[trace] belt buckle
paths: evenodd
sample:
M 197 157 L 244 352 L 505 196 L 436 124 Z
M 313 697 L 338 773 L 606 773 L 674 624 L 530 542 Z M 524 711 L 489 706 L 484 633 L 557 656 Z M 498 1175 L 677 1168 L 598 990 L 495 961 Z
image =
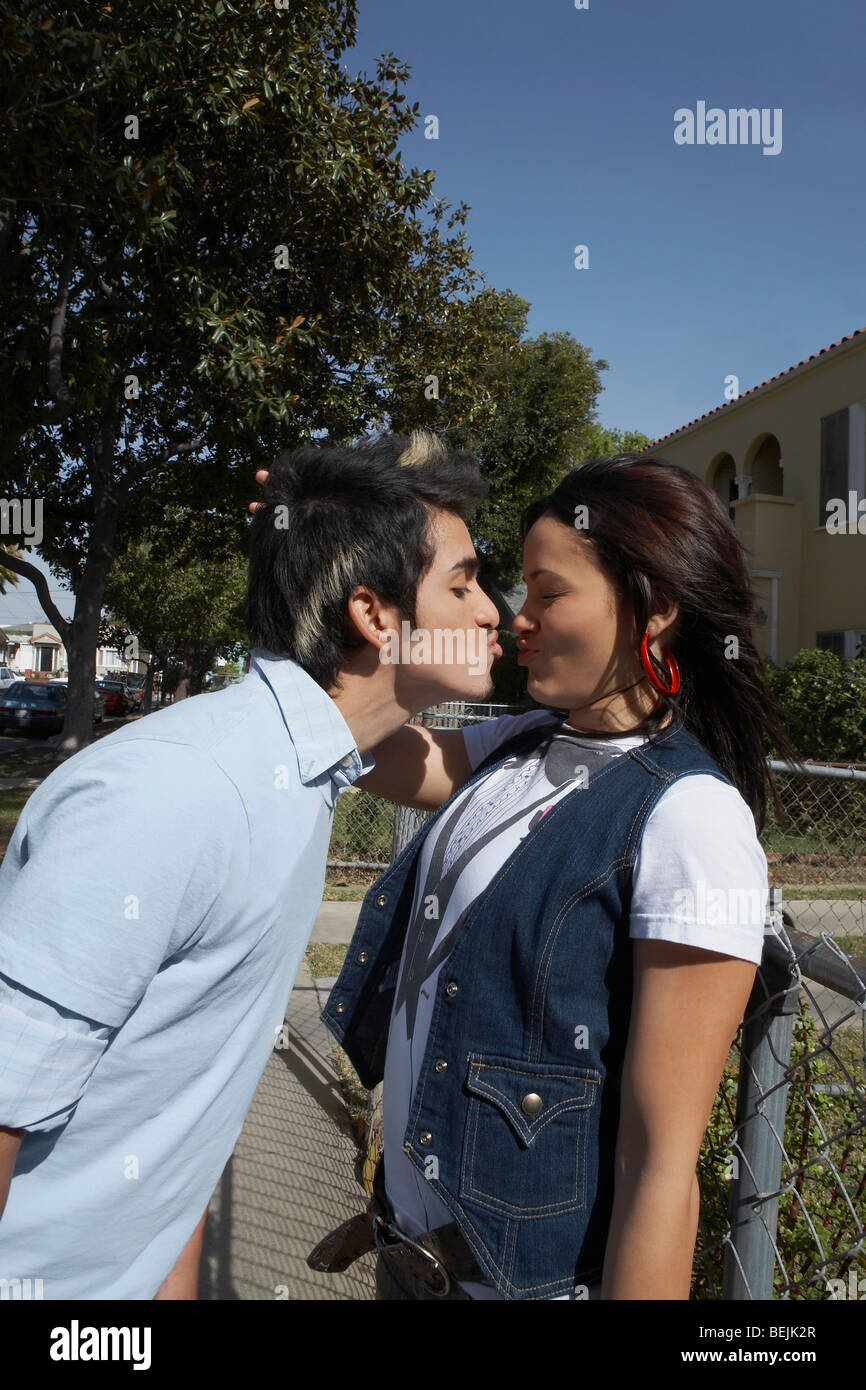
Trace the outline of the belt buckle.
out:
M 380 1240 L 380 1233 L 389 1232 L 394 1238 L 391 1244 L 398 1243 L 403 1244 L 422 1257 L 432 1266 L 431 1273 L 441 1276 L 445 1287 L 440 1290 L 428 1284 L 430 1291 L 437 1297 L 446 1297 L 451 1292 L 452 1284 L 451 1277 L 441 1262 L 429 1251 L 405 1235 L 390 1223 L 377 1215 L 374 1220 L 374 1233 L 377 1249 L 384 1250 L 391 1248 Z M 421 1281 L 426 1284 L 428 1282 L 422 1276 Z

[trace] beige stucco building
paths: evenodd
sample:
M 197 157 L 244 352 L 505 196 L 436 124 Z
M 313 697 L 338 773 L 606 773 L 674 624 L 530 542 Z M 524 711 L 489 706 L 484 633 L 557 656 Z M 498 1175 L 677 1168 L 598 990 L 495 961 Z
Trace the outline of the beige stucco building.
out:
M 824 647 L 852 657 L 861 640 L 866 641 L 866 329 L 862 329 L 655 442 L 647 451 L 690 469 L 715 489 L 726 503 L 747 552 L 755 590 L 765 619 L 754 633 L 762 655 L 782 665 L 804 647 Z

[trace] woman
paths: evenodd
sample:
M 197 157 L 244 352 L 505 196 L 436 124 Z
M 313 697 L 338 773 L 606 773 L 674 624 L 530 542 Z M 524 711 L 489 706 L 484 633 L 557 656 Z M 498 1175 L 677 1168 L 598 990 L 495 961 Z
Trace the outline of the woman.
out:
M 688 1299 L 699 1208 L 696 1163 L 714 1098 L 761 960 L 768 868 L 758 837 L 766 811 L 765 730 L 782 755 L 793 756 L 750 634 L 754 609 L 743 548 L 719 498 L 690 472 L 663 460 L 626 454 L 581 465 L 523 515 L 526 602 L 513 623 L 530 696 L 543 708 L 453 732 L 407 726 L 373 750 L 377 766 L 358 784 L 406 805 L 438 811 L 368 894 L 342 971 L 323 1016 L 369 1087 L 384 1076 L 384 1174 L 375 1203 L 379 1297 Z

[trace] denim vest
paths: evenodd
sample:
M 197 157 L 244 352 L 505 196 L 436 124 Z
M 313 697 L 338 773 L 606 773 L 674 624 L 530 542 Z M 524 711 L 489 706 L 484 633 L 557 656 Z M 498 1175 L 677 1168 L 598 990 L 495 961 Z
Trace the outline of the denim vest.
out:
M 405 1153 L 451 1213 L 489 1280 L 506 1299 L 547 1299 L 600 1280 L 612 1204 L 622 1065 L 631 1012 L 632 958 L 629 924 L 632 870 L 647 818 L 663 792 L 680 777 L 706 773 L 732 784 L 678 716 L 661 734 L 606 764 L 549 810 L 518 845 L 473 904 L 452 952 L 439 975 L 427 1044 L 404 1137 Z M 463 790 L 514 754 L 536 747 L 549 730 L 533 728 L 500 746 L 426 824 L 366 895 L 345 963 L 321 1016 L 369 1089 L 382 1079 L 392 1003 L 412 902 L 419 851 L 428 829 Z

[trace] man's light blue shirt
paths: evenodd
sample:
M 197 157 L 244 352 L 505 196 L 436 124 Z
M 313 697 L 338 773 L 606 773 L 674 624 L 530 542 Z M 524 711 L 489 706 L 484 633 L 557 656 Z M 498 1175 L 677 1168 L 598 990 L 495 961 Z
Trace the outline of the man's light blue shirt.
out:
M 51 774 L 25 805 L 0 870 L 0 1124 L 25 1130 L 0 1230 L 0 1279 L 41 1279 L 45 1299 L 152 1299 L 196 1227 L 234 1146 L 275 1039 L 321 901 L 334 807 L 339 793 L 375 764 L 369 753 L 363 759 L 335 702 L 296 664 L 257 648 L 245 679 L 221 692 L 191 698 L 123 727 L 85 749 Z

